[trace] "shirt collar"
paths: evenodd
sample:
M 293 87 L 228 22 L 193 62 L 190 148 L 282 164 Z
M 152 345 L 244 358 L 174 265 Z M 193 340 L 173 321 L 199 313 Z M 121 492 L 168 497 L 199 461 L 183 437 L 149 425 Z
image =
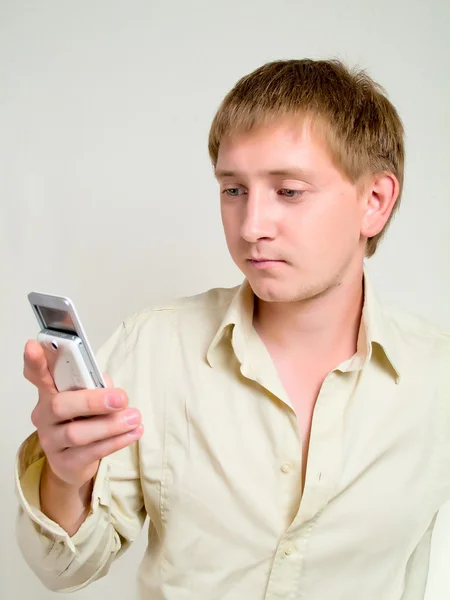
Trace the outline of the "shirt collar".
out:
M 212 368 L 217 360 L 219 350 L 222 344 L 231 342 L 235 354 L 241 365 L 245 362 L 245 357 L 248 346 L 248 340 L 251 334 L 253 327 L 254 293 L 247 279 L 245 279 L 241 285 L 236 288 L 236 292 L 208 349 L 206 357 L 209 364 Z
M 364 270 L 364 302 L 360 330 L 357 347 L 357 353 L 339 369 L 345 371 L 353 370 L 356 364 L 360 369 L 372 359 L 374 343 L 380 347 L 393 372 L 397 384 L 400 380 L 398 344 L 396 342 L 393 326 L 373 288 L 365 265 Z M 208 349 L 206 357 L 209 364 L 212 368 L 217 362 L 221 347 L 225 344 L 230 343 L 237 358 L 241 365 L 245 363 L 248 355 L 249 345 L 254 330 L 253 323 L 254 295 L 249 283 L 246 278 L 241 285 L 236 288 L 236 292 Z
M 382 349 L 383 353 L 394 373 L 395 378 L 397 385 L 400 381 L 400 359 L 399 346 L 396 336 L 396 332 L 392 321 L 382 304 L 374 289 L 366 267 L 364 269 L 364 303 L 362 317 L 362 327 L 364 327 L 366 351 L 366 361 L 370 360 L 372 356 L 374 344 L 376 344 Z

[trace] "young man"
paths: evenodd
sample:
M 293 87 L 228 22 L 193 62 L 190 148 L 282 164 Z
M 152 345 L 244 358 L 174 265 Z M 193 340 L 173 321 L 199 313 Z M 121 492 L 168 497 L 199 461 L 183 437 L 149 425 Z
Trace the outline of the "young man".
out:
M 17 532 L 24 557 L 46 586 L 54 590 L 76 590 L 105 574 L 113 561 L 137 536 L 147 514 L 150 518 L 148 547 L 139 575 L 140 597 L 157 600 L 218 599 L 225 600 L 306 598 L 310 600 L 416 600 L 423 598 L 427 577 L 431 535 L 438 510 L 450 497 L 450 337 L 418 318 L 382 307 L 364 270 L 364 258 L 372 255 L 398 204 L 403 180 L 403 129 L 396 111 L 378 86 L 364 73 L 351 73 L 338 61 L 293 60 L 267 64 L 240 80 L 224 100 L 212 124 L 208 146 L 220 189 L 222 218 L 230 255 L 246 277 L 239 289 L 218 289 L 128 318 L 99 353 L 102 365 L 120 388 L 57 394 L 38 343 L 30 341 L 25 348 L 25 375 L 40 391 L 33 418 L 37 431 L 21 446 L 17 482 L 21 503 Z

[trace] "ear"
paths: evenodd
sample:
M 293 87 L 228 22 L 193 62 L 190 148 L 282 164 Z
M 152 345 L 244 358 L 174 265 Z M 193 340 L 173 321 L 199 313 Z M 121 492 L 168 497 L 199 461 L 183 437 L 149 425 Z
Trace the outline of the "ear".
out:
M 365 188 L 363 198 L 364 203 L 361 226 L 361 235 L 367 238 L 371 238 L 382 231 L 391 214 L 397 200 L 399 193 L 399 183 L 395 175 L 389 172 L 382 172 L 373 176 L 368 184 Z

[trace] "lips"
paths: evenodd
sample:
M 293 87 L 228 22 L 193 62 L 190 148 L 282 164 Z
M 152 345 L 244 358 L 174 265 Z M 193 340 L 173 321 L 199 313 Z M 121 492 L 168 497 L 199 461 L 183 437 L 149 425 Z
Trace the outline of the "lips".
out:
M 255 263 L 264 262 L 285 262 L 280 259 L 274 259 L 263 257 L 253 258 L 255 257 L 250 257 L 248 260 L 252 262 L 257 262 Z
M 248 261 L 249 265 L 254 269 L 267 271 L 268 270 L 275 269 L 285 264 L 285 261 L 281 260 L 270 259 L 264 258 L 260 258 L 256 259 L 250 258 Z

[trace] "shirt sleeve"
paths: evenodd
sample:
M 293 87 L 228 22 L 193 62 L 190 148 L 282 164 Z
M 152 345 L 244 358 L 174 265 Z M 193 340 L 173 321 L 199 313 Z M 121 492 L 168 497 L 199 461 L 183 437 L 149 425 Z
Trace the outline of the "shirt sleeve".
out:
M 45 459 L 36 431 L 20 446 L 16 461 L 16 489 L 19 502 L 16 530 L 20 550 L 28 565 L 49 590 L 69 592 L 78 590 L 106 574 L 113 560 L 130 546 L 141 530 L 146 517 L 139 473 L 138 442 L 117 452 L 101 461 L 94 484 L 89 514 L 77 532 L 71 537 L 57 524 L 44 515 L 40 510 L 39 489 L 42 470 Z M 130 390 L 134 372 L 132 355 L 127 346 L 127 328 L 123 323 L 100 350 L 97 357 L 101 370 L 111 375 L 115 386 Z M 134 399 L 129 398 L 130 406 Z

